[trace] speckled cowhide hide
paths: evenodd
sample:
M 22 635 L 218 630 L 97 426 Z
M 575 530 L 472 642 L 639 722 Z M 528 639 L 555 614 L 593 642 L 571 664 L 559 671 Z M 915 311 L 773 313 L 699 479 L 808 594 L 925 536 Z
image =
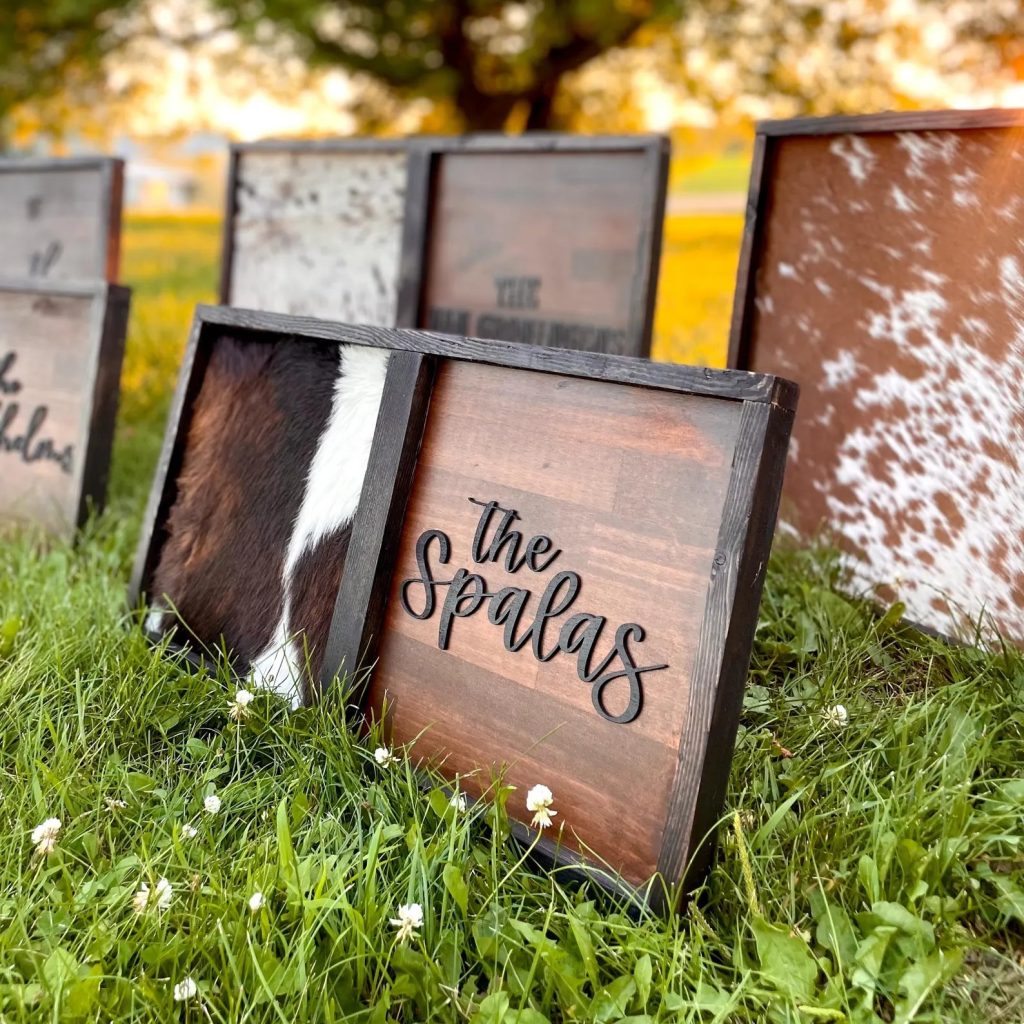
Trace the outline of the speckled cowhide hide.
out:
M 217 340 L 194 404 L 175 499 L 166 524 L 167 536 L 148 590 L 154 603 L 145 623 L 150 635 L 173 630 L 179 638 L 212 650 L 224 646 L 240 674 L 250 673 L 254 682 L 296 700 L 319 671 L 369 454 L 386 371 L 387 352 L 374 349 L 283 340 L 239 343 L 226 336 Z
M 793 377 L 802 385 L 801 406 L 791 446 L 782 515 L 806 535 L 827 524 L 845 548 L 856 584 L 904 600 L 907 618 L 948 634 L 972 638 L 978 617 L 1018 642 L 1024 639 L 1024 132 L 1019 128 L 770 139 L 762 243 L 754 254 L 755 288 L 749 368 Z

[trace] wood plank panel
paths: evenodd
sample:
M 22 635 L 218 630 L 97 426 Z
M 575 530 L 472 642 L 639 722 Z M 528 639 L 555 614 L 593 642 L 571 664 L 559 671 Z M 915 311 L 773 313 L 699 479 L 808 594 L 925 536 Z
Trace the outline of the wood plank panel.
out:
M 519 788 L 509 811 L 528 823 L 524 794 L 537 782 L 553 788 L 565 845 L 578 849 L 583 839 L 629 881 L 640 885 L 656 871 L 690 697 L 691 676 L 743 405 L 696 398 L 683 402 L 673 394 L 450 361 L 440 367 L 406 517 L 369 704 L 379 715 L 386 693 L 394 742 L 415 742 L 416 756 L 444 760 L 445 772 L 476 773 L 465 784 L 471 794 L 487 789 L 492 772 L 508 762 L 507 780 Z M 417 576 L 416 543 L 422 532 L 436 528 L 450 535 L 452 561 L 438 570 L 445 580 L 463 565 L 482 575 L 491 594 L 506 585 L 531 590 L 522 627 L 529 625 L 546 583 L 559 570 L 575 570 L 583 582 L 576 602 L 547 627 L 545 649 L 557 642 L 559 629 L 569 615 L 583 610 L 607 617 L 594 663 L 609 652 L 618 624 L 638 621 L 647 637 L 632 647 L 638 665 L 666 664 L 669 668 L 641 675 L 644 699 L 641 715 L 628 724 L 613 724 L 595 712 L 590 686 L 579 679 L 574 655 L 561 653 L 542 663 L 527 649 L 510 653 L 502 643 L 502 628 L 488 621 L 486 607 L 453 623 L 447 653 L 438 649 L 439 614 L 416 620 L 400 604 L 402 582 Z M 469 549 L 482 509 L 469 498 L 517 509 L 523 535 L 546 534 L 562 552 L 546 571 L 508 573 L 503 565 L 473 563 Z M 627 686 L 619 679 L 606 690 L 608 710 L 619 715 L 627 704 Z M 648 500 L 658 514 L 649 518 L 631 514 Z M 608 427 L 596 430 L 593 412 L 605 408 Z M 630 822 L 626 835 L 608 825 L 614 821 Z
M 642 150 L 601 152 L 449 152 L 438 157 L 432 201 L 422 312 L 422 326 L 447 332 L 548 346 L 644 356 L 649 350 L 647 306 L 653 303 L 652 278 L 657 278 L 657 245 L 652 238 L 654 211 L 660 207 L 657 176 L 651 174 L 650 154 Z

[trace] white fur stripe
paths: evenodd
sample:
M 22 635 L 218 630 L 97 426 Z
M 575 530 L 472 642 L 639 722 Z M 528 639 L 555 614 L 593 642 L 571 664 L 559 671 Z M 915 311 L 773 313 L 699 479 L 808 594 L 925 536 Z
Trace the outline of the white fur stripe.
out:
M 297 701 L 303 665 L 300 648 L 292 641 L 289 595 L 293 573 L 303 554 L 327 536 L 350 523 L 357 508 L 367 467 L 386 374 L 388 352 L 383 350 L 344 346 L 341 350 L 341 360 L 329 419 L 311 463 L 304 496 L 288 546 L 283 575 L 283 614 L 268 648 L 253 662 L 253 682 Z

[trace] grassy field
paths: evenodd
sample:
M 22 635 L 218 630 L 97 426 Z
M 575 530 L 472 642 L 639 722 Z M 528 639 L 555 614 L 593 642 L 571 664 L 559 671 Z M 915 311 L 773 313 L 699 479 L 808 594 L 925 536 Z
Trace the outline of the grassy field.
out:
M 73 549 L 17 537 L 0 544 L 0 828 L 9 846 L 0 866 L 0 1021 L 234 1022 L 443 1021 L 500 1024 L 559 1022 L 1012 1022 L 1024 1020 L 1024 656 L 949 646 L 899 626 L 897 611 L 884 613 L 838 595 L 834 566 L 825 553 L 780 552 L 769 572 L 718 858 L 688 911 L 671 922 L 633 916 L 597 891 L 569 888 L 531 870 L 508 841 L 501 807 L 458 812 L 437 789 L 424 793 L 403 757 L 384 767 L 372 757 L 376 739 L 355 740 L 344 727 L 338 699 L 294 714 L 260 694 L 239 721 L 228 712 L 235 692 L 224 670 L 199 672 L 149 649 L 123 602 L 125 579 L 191 305 L 213 296 L 217 235 L 213 222 L 131 221 L 123 271 L 136 290 L 111 508 Z M 663 281 L 659 353 L 681 356 L 696 330 L 720 339 L 729 280 L 736 225 L 708 224 L 712 259 L 684 226 L 671 226 L 669 247 L 683 255 Z M 411 903 L 422 905 L 422 925 L 404 938 L 392 921 Z M 682 327 L 690 284 L 699 281 L 708 304 Z M 52 817 L 62 824 L 34 836 L 32 831 Z

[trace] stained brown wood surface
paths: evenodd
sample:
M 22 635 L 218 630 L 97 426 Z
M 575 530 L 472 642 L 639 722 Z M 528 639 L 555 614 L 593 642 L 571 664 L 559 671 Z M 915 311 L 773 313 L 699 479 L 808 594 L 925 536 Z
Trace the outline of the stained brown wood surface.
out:
M 1019 319 L 1024 301 L 1024 260 L 1019 243 L 1024 227 L 1024 132 L 1019 112 L 949 117 L 931 115 L 769 125 L 761 142 L 765 171 L 751 183 L 752 214 L 741 268 L 733 344 L 734 366 L 793 377 L 803 386 L 804 400 L 791 445 L 782 516 L 807 537 L 825 526 L 844 549 L 855 587 L 904 601 L 908 619 L 948 635 L 973 639 L 978 615 L 1014 641 L 1024 641 L 1024 345 Z
M 647 354 L 660 225 L 655 223 L 660 181 L 647 150 L 597 152 L 447 152 L 436 159 L 420 325 L 451 333 L 566 348 L 634 355 Z
M 61 290 L 0 283 L 0 525 L 24 525 L 68 537 L 87 511 L 87 498 L 102 503 L 109 460 L 127 316 L 127 294 L 120 288 L 111 293 L 106 286 Z
M 45 279 L 56 281 L 117 280 L 120 242 L 122 167 L 121 161 L 98 159 L 94 160 L 0 160 L 0 215 L 3 219 L 3 242 L 0 246 L 0 277 Z
M 525 796 L 539 782 L 552 788 L 564 845 L 585 845 L 634 885 L 645 881 L 657 870 L 668 806 L 676 780 L 679 741 L 691 701 L 690 684 L 743 405 L 563 377 L 448 361 L 438 374 L 402 538 L 369 704 L 378 715 L 386 695 L 394 742 L 416 741 L 416 756 L 441 760 L 448 775 L 475 773 L 463 783 L 470 794 L 487 789 L 492 771 L 507 763 L 507 781 L 519 787 L 508 805 L 514 817 L 529 822 Z M 423 622 L 406 613 L 397 597 L 402 580 L 416 575 L 415 543 L 422 532 L 435 527 L 450 535 L 453 555 L 444 578 L 461 565 L 482 573 L 491 592 L 506 584 L 529 588 L 534 609 L 547 580 L 559 569 L 572 569 L 582 576 L 581 594 L 568 613 L 589 611 L 608 617 L 600 645 L 602 657 L 619 623 L 639 622 L 647 637 L 634 646 L 638 664 L 668 663 L 669 669 L 644 675 L 643 710 L 631 724 L 612 724 L 595 713 L 589 686 L 577 677 L 575 656 L 561 654 L 539 663 L 528 649 L 511 654 L 502 647 L 502 629 L 488 622 L 485 609 L 455 621 L 448 652 L 437 649 L 438 614 Z M 518 509 L 523 535 L 546 534 L 562 552 L 547 571 L 508 574 L 501 564 L 475 565 L 469 549 L 480 511 L 470 497 Z M 610 705 L 624 700 L 624 690 L 611 690 Z

